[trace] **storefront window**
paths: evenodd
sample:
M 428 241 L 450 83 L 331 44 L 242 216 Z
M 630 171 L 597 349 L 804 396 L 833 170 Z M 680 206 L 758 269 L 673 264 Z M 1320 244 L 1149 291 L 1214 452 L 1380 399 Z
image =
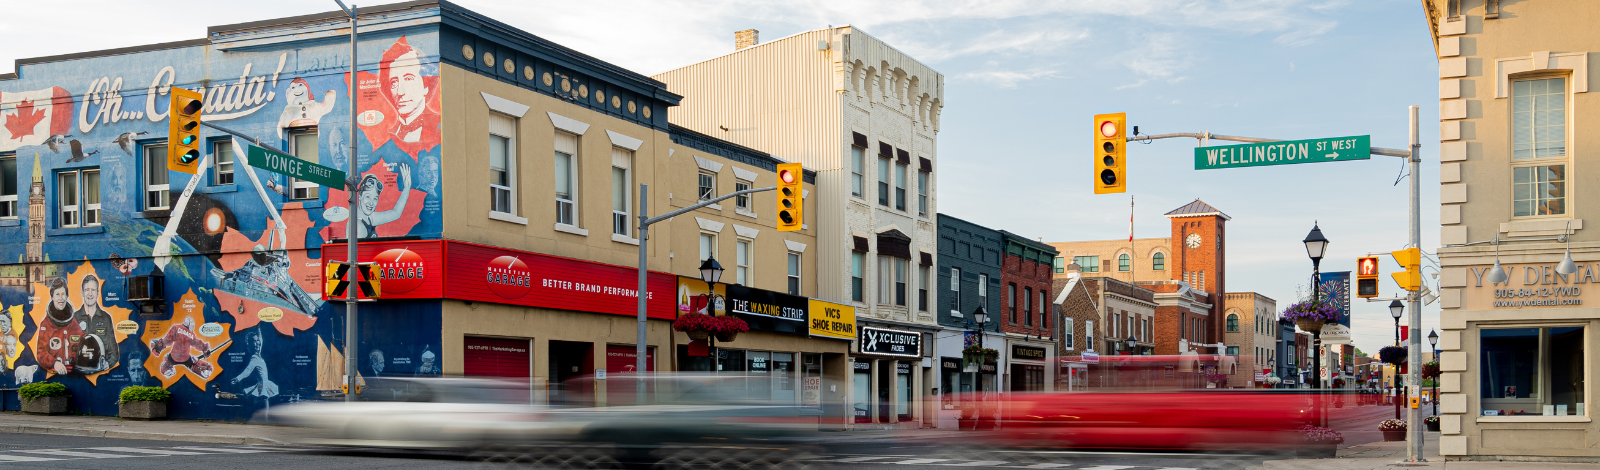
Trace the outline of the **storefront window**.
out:
M 1583 327 L 1556 327 L 1552 328 L 1526 328 L 1484 329 L 1480 331 L 1481 404 L 1484 415 L 1585 415 L 1584 386 Z
M 871 386 L 871 368 L 869 362 L 852 362 L 853 372 L 853 388 L 852 392 L 853 413 L 857 423 L 870 422 Z

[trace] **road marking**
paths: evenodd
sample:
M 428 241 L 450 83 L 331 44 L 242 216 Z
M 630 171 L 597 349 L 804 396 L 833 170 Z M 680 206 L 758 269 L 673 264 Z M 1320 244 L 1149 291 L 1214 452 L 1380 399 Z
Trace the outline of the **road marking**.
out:
M 863 462 L 872 460 L 901 457 L 906 457 L 904 456 L 871 456 L 867 457 L 856 457 L 832 460 L 830 461 L 837 462 Z
M 282 450 L 276 449 L 244 448 L 221 448 L 193 446 L 184 446 L 182 447 L 173 447 L 173 449 L 179 449 L 193 451 L 229 453 L 259 453 L 278 452 Z
M 1036 469 L 1051 469 L 1067 467 L 1073 465 L 1068 463 L 1039 463 L 1023 467 L 1017 467 L 1015 468 Z
M 47 461 L 62 460 L 60 459 L 28 456 L 10 455 L 0 454 L 0 461 L 9 462 Z
M 209 453 L 169 450 L 158 448 L 143 448 L 121 447 L 99 447 L 88 449 L 93 450 L 97 450 L 119 452 L 149 454 L 154 454 L 159 456 L 196 455 L 214 455 Z
M 1101 465 L 1099 466 L 1086 468 L 1081 470 L 1119 470 L 1123 469 L 1134 468 L 1133 466 L 1111 465 Z
M 139 455 L 116 454 L 81 452 L 51 449 L 52 450 L 19 450 L 14 452 L 36 453 L 53 456 L 87 458 L 112 458 L 143 457 Z
M 923 458 L 921 459 L 913 459 L 895 462 L 884 462 L 886 463 L 890 463 L 902 465 L 916 465 L 929 464 L 937 462 L 944 462 L 952 460 L 950 459 Z
M 1004 461 L 985 460 L 983 461 L 974 461 L 952 464 L 934 464 L 936 465 L 949 466 L 966 467 L 989 466 L 1005 465 L 1011 462 Z

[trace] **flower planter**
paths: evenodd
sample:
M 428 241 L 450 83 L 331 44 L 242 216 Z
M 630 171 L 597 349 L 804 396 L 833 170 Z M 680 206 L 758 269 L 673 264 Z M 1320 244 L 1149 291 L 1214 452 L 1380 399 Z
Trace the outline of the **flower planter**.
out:
M 733 342 L 737 338 L 738 334 L 737 332 L 719 332 L 715 334 L 717 341 L 722 342 Z
M 126 419 L 145 420 L 155 420 L 166 419 L 167 415 L 167 403 L 164 401 L 136 401 L 134 402 L 124 402 L 119 404 L 119 417 Z
M 67 410 L 70 397 L 64 396 L 55 396 L 29 399 L 24 397 L 22 400 L 23 404 L 22 411 L 28 414 L 47 415 L 64 414 Z
M 1424 420 L 1425 428 L 1426 426 L 1427 431 L 1434 432 L 1440 432 L 1440 424 L 1438 420 Z
M 711 334 L 708 330 L 691 330 L 685 332 L 690 339 L 696 341 L 705 341 L 710 338 Z
M 1296 453 L 1299 458 L 1335 458 L 1337 455 L 1337 443 L 1333 442 L 1327 442 L 1325 443 L 1309 443 L 1304 445 L 1297 449 Z
M 976 418 L 958 418 L 958 430 L 976 430 Z
M 1384 441 L 1387 442 L 1406 441 L 1406 429 L 1399 429 L 1397 430 L 1379 430 L 1383 433 Z

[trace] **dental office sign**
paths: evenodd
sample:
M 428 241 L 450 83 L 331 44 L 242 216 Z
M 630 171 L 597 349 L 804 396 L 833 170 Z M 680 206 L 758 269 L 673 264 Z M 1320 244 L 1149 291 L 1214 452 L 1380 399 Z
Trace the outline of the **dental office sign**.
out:
M 1467 275 L 1467 287 L 1462 307 L 1468 309 L 1513 309 L 1547 307 L 1581 307 L 1595 303 L 1584 304 L 1585 294 L 1600 285 L 1590 286 L 1600 281 L 1600 265 L 1593 263 L 1578 263 L 1576 273 L 1565 275 L 1557 273 L 1553 264 L 1502 265 L 1508 276 L 1508 280 L 1500 285 L 1489 282 L 1487 273 L 1493 266 L 1469 267 Z

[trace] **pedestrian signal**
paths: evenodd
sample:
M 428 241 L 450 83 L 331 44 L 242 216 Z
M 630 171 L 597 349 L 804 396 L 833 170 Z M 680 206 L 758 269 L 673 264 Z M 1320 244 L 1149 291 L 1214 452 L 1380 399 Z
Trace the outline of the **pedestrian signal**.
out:
M 778 193 L 777 203 L 778 231 L 799 231 L 803 226 L 803 200 L 804 196 L 802 167 L 801 163 L 785 163 L 777 165 Z
M 1358 258 L 1357 281 L 1357 291 L 1356 296 L 1360 298 L 1371 298 L 1379 295 L 1379 261 L 1377 257 L 1362 257 Z
M 1410 291 L 1419 291 L 1421 283 L 1420 262 L 1420 248 L 1410 248 L 1392 252 L 1393 259 L 1402 267 L 1403 271 L 1392 273 L 1393 279 L 1403 289 Z
M 169 113 L 169 129 L 167 147 L 168 160 L 167 165 L 169 170 L 192 174 L 196 174 L 201 156 L 199 133 L 203 105 L 201 93 L 174 87 L 170 90 Z
M 1125 131 L 1126 117 L 1125 113 L 1095 115 L 1094 120 L 1095 149 L 1093 153 L 1095 161 L 1094 194 L 1122 193 L 1126 191 L 1126 142 Z

